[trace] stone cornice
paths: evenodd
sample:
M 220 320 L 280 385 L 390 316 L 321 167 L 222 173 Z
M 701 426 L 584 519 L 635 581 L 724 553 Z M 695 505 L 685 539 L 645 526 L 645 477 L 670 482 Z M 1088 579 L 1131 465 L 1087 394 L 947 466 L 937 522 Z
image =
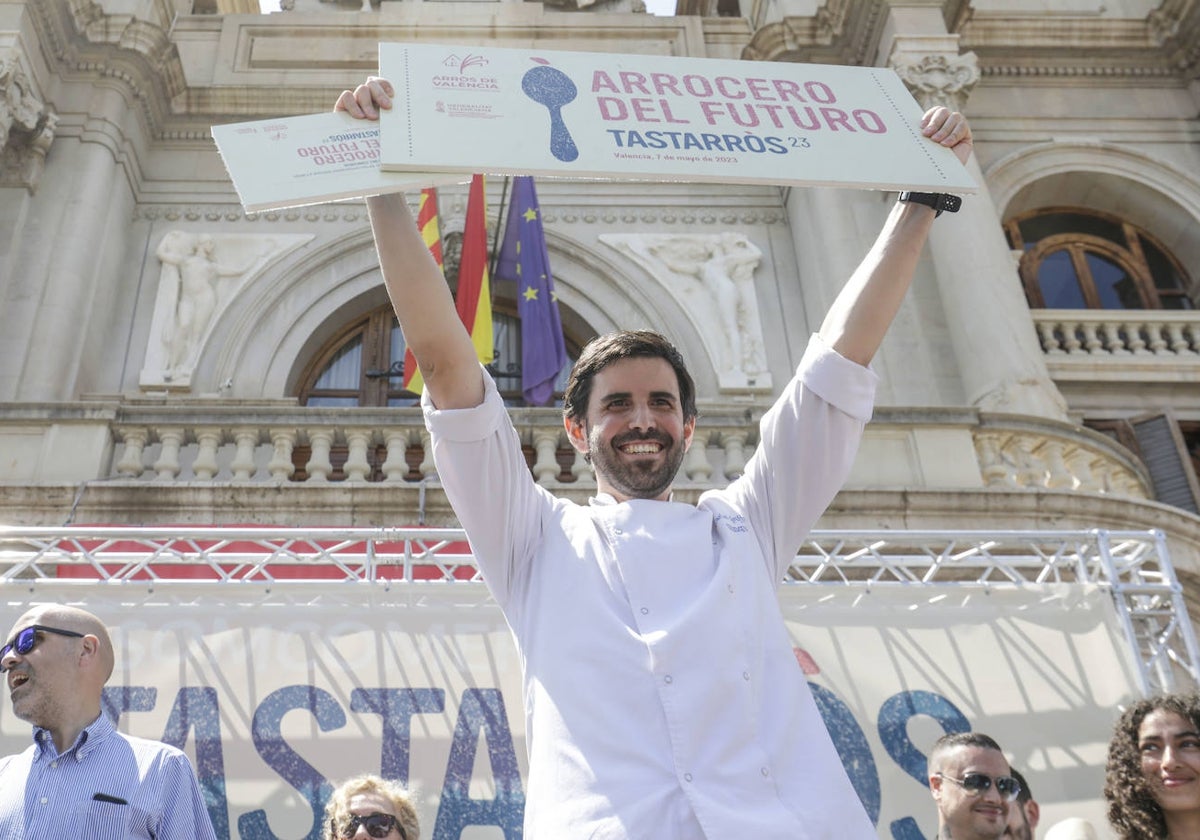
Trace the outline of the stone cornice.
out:
M 1154 16 L 1143 20 L 1043 15 L 976 15 L 964 22 L 960 34 L 961 49 L 976 52 L 983 76 L 1054 77 L 1165 78 L 1179 79 L 1200 57 L 1200 25 L 1193 21 L 1197 14 L 1193 11 L 1170 27 Z
M 1078 77 L 1098 77 L 1135 80 L 1140 83 L 1153 78 L 1179 80 L 1179 70 L 1165 66 L 1116 66 L 1099 64 L 1060 64 L 1052 65 L 1033 63 L 1007 63 L 985 64 L 981 58 L 980 65 L 981 75 L 988 78 L 1017 77 L 1054 79 Z
M 122 84 L 154 140 L 193 141 L 207 138 L 209 124 L 325 110 L 338 91 L 376 69 L 376 44 L 382 40 L 410 40 L 526 46 L 535 38 L 549 49 L 611 49 L 619 42 L 625 51 L 655 54 L 738 56 L 750 35 L 743 19 L 664 18 L 600 13 L 583 15 L 547 14 L 540 3 L 506 5 L 501 16 L 492 8 L 475 8 L 457 13 L 452 21 L 419 4 L 388 3 L 367 26 L 359 17 L 325 13 L 274 15 L 183 16 L 168 22 L 108 14 L 93 0 L 37 0 L 28 4 L 32 25 L 51 73 L 67 82 L 93 83 L 102 78 Z
M 642 206 L 624 206 L 617 200 L 605 205 L 553 205 L 543 200 L 544 221 L 547 225 L 604 224 L 658 224 L 691 226 L 768 225 L 784 224 L 786 220 L 784 212 L 778 208 L 737 205 L 724 206 L 710 205 L 700 209 L 686 204 L 676 206 L 664 205 L 660 197 L 657 204 Z M 365 204 L 361 202 L 346 202 L 250 213 L 245 213 L 230 194 L 230 204 L 141 204 L 133 215 L 133 220 L 204 223 L 231 222 L 265 223 L 292 222 L 360 223 L 366 220 Z
M 984 77 L 1081 77 L 1191 79 L 1200 78 L 1200 3 L 1195 0 L 1169 0 L 1145 19 L 1039 14 L 974 13 L 966 2 L 945 3 L 942 10 L 949 31 L 959 35 L 961 53 L 976 52 Z M 871 62 L 887 19 L 886 4 L 879 2 L 852 3 L 847 0 L 829 0 L 812 16 L 791 16 L 758 28 L 741 55 L 750 60 L 794 61 L 859 65 Z
M 140 104 L 144 118 L 150 127 L 161 126 L 171 110 L 171 101 L 186 88 L 183 68 L 178 51 L 167 30 L 154 23 L 127 15 L 107 15 L 99 5 L 91 0 L 43 0 L 28 4 L 34 28 L 43 44 L 45 59 L 55 64 L 51 69 L 67 80 L 104 78 L 118 81 L 127 87 L 132 99 Z
M 741 54 L 747 60 L 821 63 L 860 66 L 871 63 L 882 35 L 882 28 L 887 19 L 885 4 L 876 0 L 857 2 L 853 0 L 829 0 L 811 17 L 791 16 L 759 28 Z

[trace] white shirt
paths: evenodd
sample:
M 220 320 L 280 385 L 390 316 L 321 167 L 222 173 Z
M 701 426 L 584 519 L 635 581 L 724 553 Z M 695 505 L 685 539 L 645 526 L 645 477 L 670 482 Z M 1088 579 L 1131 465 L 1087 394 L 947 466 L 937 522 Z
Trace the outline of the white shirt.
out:
M 503 610 L 521 654 L 530 770 L 525 819 L 526 840 L 581 838 L 673 840 L 748 838 L 824 838 L 842 840 L 877 837 L 832 744 L 797 661 L 778 607 L 776 588 L 802 540 L 843 483 L 873 404 L 875 374 L 833 352 L 814 336 L 793 380 L 760 423 L 761 442 L 741 477 L 722 490 L 705 492 L 698 505 L 645 500 L 618 503 L 602 494 L 585 507 L 554 497 L 533 481 L 505 407 L 489 377 L 481 406 L 442 412 L 423 402 L 439 474 L 493 595 Z

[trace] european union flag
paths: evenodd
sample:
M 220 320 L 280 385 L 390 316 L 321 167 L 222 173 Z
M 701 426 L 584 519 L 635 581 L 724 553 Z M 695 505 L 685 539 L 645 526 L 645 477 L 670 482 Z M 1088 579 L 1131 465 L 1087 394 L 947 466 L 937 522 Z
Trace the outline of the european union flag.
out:
M 538 201 L 532 177 L 519 176 L 514 179 L 512 198 L 496 269 L 496 277 L 516 283 L 518 309 L 522 335 L 522 389 L 526 401 L 533 405 L 544 405 L 552 398 L 555 380 L 567 361 L 565 346 Z

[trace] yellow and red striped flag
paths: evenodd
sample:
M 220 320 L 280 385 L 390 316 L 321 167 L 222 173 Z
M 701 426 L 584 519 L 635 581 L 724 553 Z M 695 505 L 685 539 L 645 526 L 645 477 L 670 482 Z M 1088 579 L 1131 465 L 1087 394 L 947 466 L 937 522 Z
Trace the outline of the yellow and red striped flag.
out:
M 421 194 L 417 217 L 417 225 L 424 241 L 439 269 L 444 271 L 439 222 L 436 190 L 432 188 L 424 188 Z M 419 394 L 423 392 L 423 381 L 416 360 L 411 351 L 406 345 L 403 369 L 404 373 L 403 388 L 408 391 Z
M 456 299 L 456 307 L 460 318 L 470 334 L 479 359 L 485 365 L 494 360 L 493 327 L 488 266 L 486 219 L 486 204 L 483 175 L 473 175 L 467 207 Z

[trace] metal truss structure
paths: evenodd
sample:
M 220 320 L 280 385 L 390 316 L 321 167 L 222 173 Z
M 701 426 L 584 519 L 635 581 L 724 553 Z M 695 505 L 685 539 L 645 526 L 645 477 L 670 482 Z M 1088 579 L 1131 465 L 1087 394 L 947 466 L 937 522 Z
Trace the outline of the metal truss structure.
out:
M 481 580 L 463 532 L 458 529 L 400 528 L 156 528 L 75 526 L 58 528 L 0 527 L 0 593 L 31 585 L 40 591 L 97 585 L 185 589 L 198 584 L 237 587 L 297 587 L 341 585 L 412 587 L 464 584 Z M 1161 532 L 1091 531 L 814 531 L 791 564 L 784 585 L 919 587 L 932 584 L 983 587 L 1020 587 L 1067 583 L 1094 584 L 1110 591 L 1123 634 L 1131 648 L 1144 694 L 1200 687 L 1200 651 Z

